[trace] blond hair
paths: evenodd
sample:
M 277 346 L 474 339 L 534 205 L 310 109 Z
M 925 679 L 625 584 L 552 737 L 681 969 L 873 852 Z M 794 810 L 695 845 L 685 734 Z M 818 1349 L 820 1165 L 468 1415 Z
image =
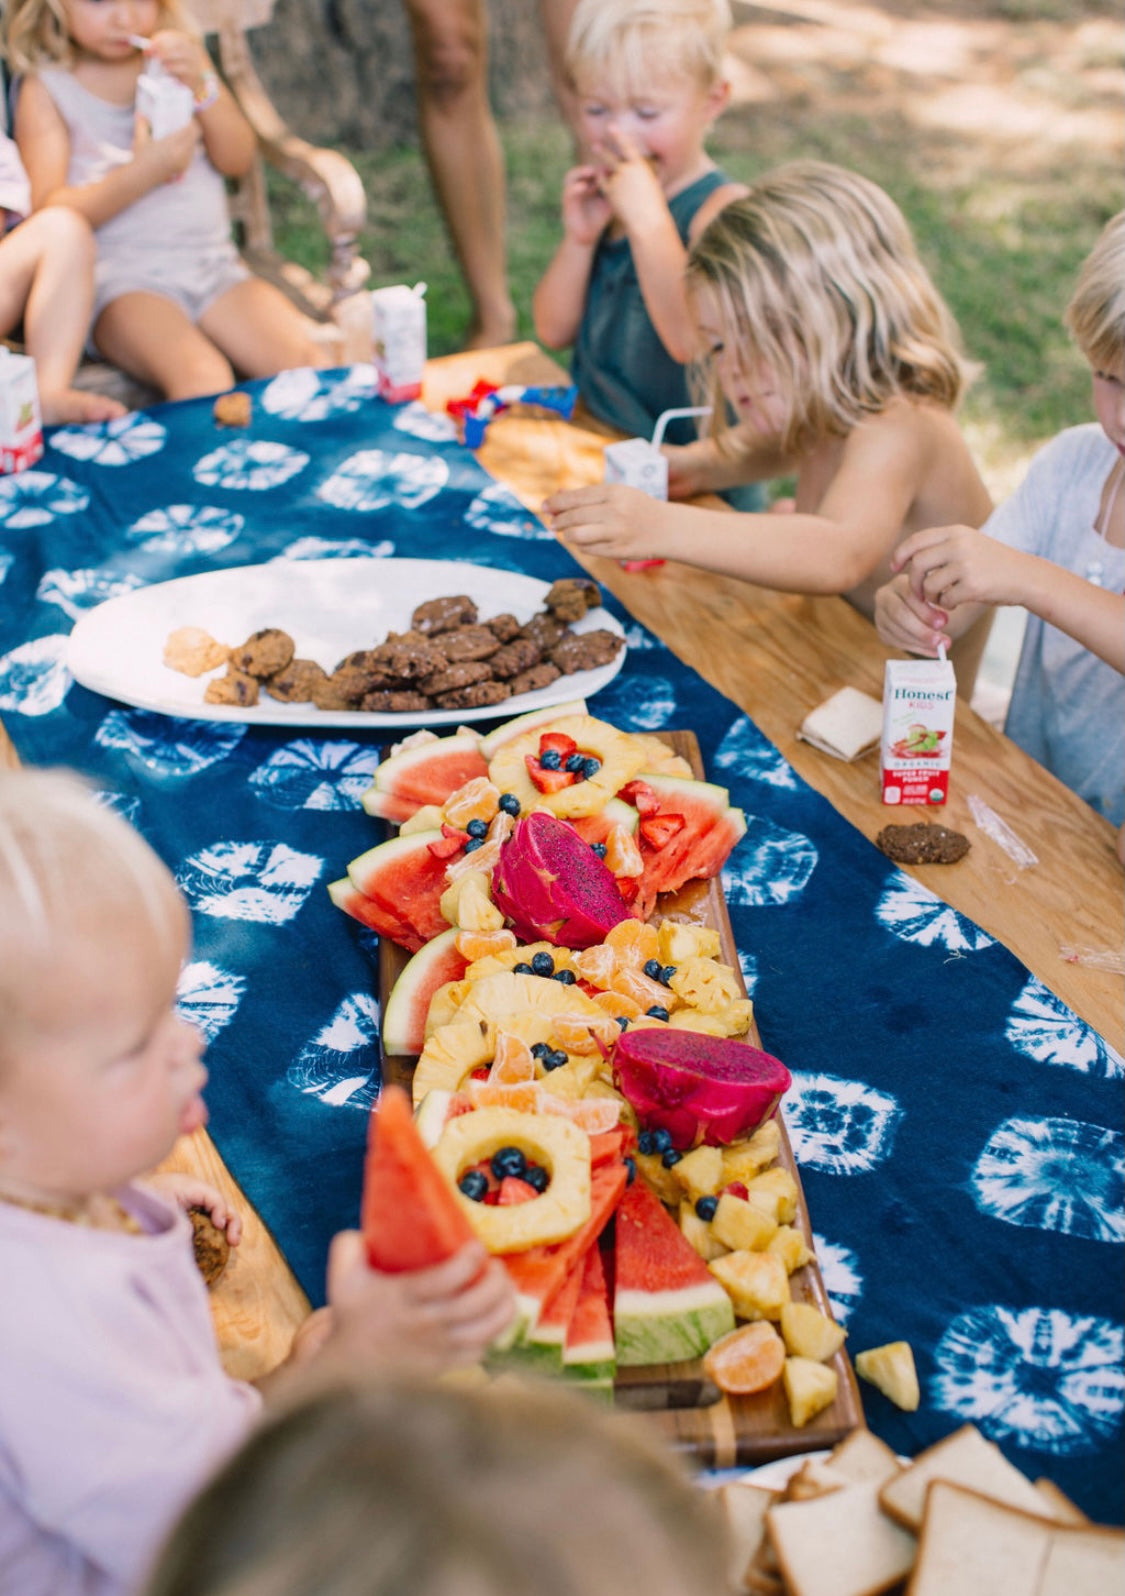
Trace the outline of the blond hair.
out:
M 645 1591 L 647 1596 L 678 1596 L 726 1590 L 723 1537 L 712 1497 L 692 1484 L 664 1445 L 633 1422 L 598 1412 L 588 1397 L 523 1381 L 478 1387 L 396 1381 L 348 1384 L 315 1393 L 261 1427 L 188 1509 L 166 1546 L 146 1589 L 146 1596 L 540 1596 L 599 1596 L 608 1591 Z
M 1115 372 L 1125 352 L 1125 212 L 1119 212 L 1106 225 L 1093 249 L 1080 270 L 1075 289 L 1064 315 L 1064 323 L 1092 368 Z
M 565 66 L 572 85 L 602 73 L 628 93 L 637 93 L 666 77 L 690 77 L 707 89 L 721 79 L 723 53 L 732 21 L 727 0 L 580 0 L 573 15 L 567 39 Z
M 184 909 L 172 875 L 135 828 L 101 802 L 84 782 L 70 773 L 26 770 L 0 770 L 0 1064 L 8 1057 L 28 1008 L 29 997 L 41 991 L 46 973 L 54 968 L 69 931 L 101 924 L 118 913 L 145 920 L 156 942 L 171 949 L 182 932 Z
M 70 34 L 66 0 L 6 0 L 0 25 L 4 55 L 12 72 L 18 74 L 32 72 L 42 65 L 55 65 L 70 68 L 74 62 L 74 52 Z M 160 0 L 155 29 L 173 29 L 195 34 L 196 30 L 181 6 L 180 0 Z
M 863 418 L 882 412 L 894 398 L 908 394 L 954 409 L 966 383 L 956 324 L 920 260 L 908 224 L 890 197 L 869 179 L 828 163 L 795 162 L 765 176 L 742 198 L 725 207 L 694 243 L 687 266 L 688 291 L 707 290 L 713 295 L 725 339 L 735 345 L 748 375 L 764 369 L 787 408 L 778 442 L 786 453 L 799 453 L 825 437 L 847 435 Z M 728 422 L 716 371 L 705 367 L 695 373 L 695 387 L 713 406 L 712 430 L 720 435 Z

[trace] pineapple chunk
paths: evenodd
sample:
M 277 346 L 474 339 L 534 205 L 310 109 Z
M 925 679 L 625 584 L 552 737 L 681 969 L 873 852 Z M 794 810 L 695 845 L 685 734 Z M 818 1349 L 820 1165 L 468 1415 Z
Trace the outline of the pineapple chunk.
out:
M 798 1356 L 787 1358 L 783 1371 L 783 1381 L 789 1407 L 791 1421 L 794 1427 L 800 1428 L 835 1400 L 838 1384 L 836 1371 L 819 1362 Z
M 678 754 L 657 734 L 630 733 L 630 740 L 641 748 L 644 759 L 643 771 L 693 778 L 694 774 L 690 764 L 683 756 Z
M 516 1252 L 564 1240 L 578 1229 L 590 1216 L 590 1144 L 588 1134 L 568 1119 L 501 1108 L 484 1108 L 448 1121 L 433 1152 L 435 1161 L 455 1191 L 456 1198 L 486 1249 L 493 1254 Z M 457 1190 L 457 1183 L 465 1168 L 493 1155 L 500 1147 L 518 1146 L 528 1157 L 546 1168 L 551 1176 L 547 1191 L 526 1203 L 509 1206 L 489 1206 L 473 1201 Z
M 711 1262 L 708 1267 L 730 1295 L 737 1317 L 748 1320 L 778 1319 L 785 1303 L 790 1300 L 788 1276 L 780 1258 L 770 1253 L 739 1250 Z
M 731 967 L 709 959 L 690 957 L 678 965 L 668 984 L 670 988 L 685 1004 L 706 1012 L 718 1012 L 731 1002 L 742 998 L 743 990 L 740 981 Z
M 443 818 L 443 812 L 440 806 L 434 805 L 424 805 L 399 825 L 399 836 L 408 835 L 418 831 L 430 829 L 436 830 L 440 828 Z
M 722 1183 L 723 1163 L 721 1148 L 703 1145 L 686 1154 L 674 1167 L 674 1176 L 690 1199 L 694 1201 L 700 1197 L 716 1193 Z
M 457 1011 L 469 991 L 470 982 L 466 977 L 459 981 L 445 983 L 437 989 L 431 998 L 424 1029 L 424 1038 L 428 1039 L 436 1030 L 450 1024 L 455 1020 Z
M 714 1236 L 711 1226 L 698 1215 L 690 1202 L 685 1201 L 680 1203 L 679 1222 L 681 1232 L 700 1256 L 708 1262 L 725 1255 L 729 1249 Z
M 776 1222 L 747 1201 L 725 1191 L 720 1197 L 712 1223 L 713 1232 L 729 1249 L 756 1252 L 764 1251 L 778 1228 Z
M 586 1096 L 595 1076 L 596 1068 L 595 1060 L 584 1057 L 571 1057 L 567 1065 L 552 1070 L 543 1077 L 545 1090 L 557 1097 L 572 1101 Z
M 782 1335 L 788 1352 L 797 1357 L 823 1362 L 835 1355 L 846 1338 L 846 1331 L 813 1305 L 801 1302 L 790 1302 L 783 1307 L 780 1322 Z
M 415 1069 L 412 1085 L 413 1101 L 415 1108 L 428 1093 L 436 1089 L 455 1092 L 474 1069 L 491 1062 L 494 1047 L 481 1025 L 474 1023 L 453 1023 L 435 1030 L 426 1040 Z
M 678 964 L 690 958 L 718 958 L 721 950 L 720 934 L 716 929 L 695 924 L 685 924 L 665 919 L 659 927 L 659 956 L 663 964 Z
M 788 1275 L 812 1261 L 813 1255 L 800 1231 L 791 1226 L 779 1226 L 767 1245 L 766 1250 L 779 1256 L 784 1262 Z
M 748 999 L 739 999 L 725 1005 L 715 1014 L 709 1017 L 722 1026 L 722 1034 L 730 1036 L 742 1036 L 748 1031 L 753 1020 L 753 1003 Z
M 750 1181 L 748 1187 L 751 1202 L 759 1195 L 766 1194 L 777 1197 L 777 1208 L 776 1217 L 779 1223 L 791 1224 L 796 1217 L 798 1192 L 797 1184 L 792 1174 L 784 1168 L 776 1167 L 767 1170 Z
M 683 1008 L 671 1015 L 669 1023 L 673 1027 L 720 1037 L 731 1034 L 719 1015 L 707 1014 L 695 1009 Z
M 663 1167 L 660 1153 L 644 1154 L 637 1152 L 634 1157 L 639 1172 L 660 1200 L 668 1206 L 677 1206 L 681 1197 L 681 1187 L 675 1177 L 674 1170 Z
M 905 1411 L 914 1411 L 919 1407 L 920 1391 L 911 1344 L 904 1341 L 897 1341 L 856 1354 L 854 1362 L 857 1374 L 880 1390 L 897 1406 Z
M 531 1048 L 540 1043 L 551 1043 L 552 1037 L 553 1016 L 534 1012 L 516 1012 L 488 1021 L 483 1028 L 494 1046 L 498 1034 L 502 1031 L 523 1041 Z
M 769 1119 L 757 1128 L 750 1138 L 733 1143 L 724 1150 L 724 1182 L 729 1183 L 735 1181 L 747 1183 L 774 1162 L 780 1151 L 780 1129 L 775 1119 Z
M 441 895 L 439 907 L 444 918 L 463 929 L 473 931 L 491 931 L 501 929 L 504 923 L 503 912 L 490 900 L 489 877 L 484 871 L 470 871 L 454 880 Z

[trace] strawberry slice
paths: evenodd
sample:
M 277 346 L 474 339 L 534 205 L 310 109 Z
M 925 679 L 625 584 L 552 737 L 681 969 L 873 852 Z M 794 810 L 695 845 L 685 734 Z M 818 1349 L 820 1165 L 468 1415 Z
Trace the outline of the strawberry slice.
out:
M 577 743 L 569 735 L 558 732 L 547 731 L 541 735 L 539 743 L 539 751 L 540 757 L 549 750 L 557 752 L 564 763 L 570 757 L 577 752 Z
M 544 768 L 537 756 L 529 754 L 524 756 L 530 778 L 539 791 L 549 795 L 577 782 L 577 773 L 563 769 L 553 770 Z
M 499 1185 L 498 1206 L 508 1206 L 521 1204 L 533 1200 L 539 1195 L 531 1184 L 514 1176 L 505 1176 Z
M 468 839 L 467 834 L 458 832 L 450 835 L 448 834 L 427 844 L 427 849 L 435 859 L 447 859 L 462 850 Z
M 615 881 L 618 892 L 624 902 L 629 905 L 635 900 L 639 893 L 641 882 L 641 877 L 615 876 Z
M 641 816 L 652 815 L 659 807 L 659 802 L 652 788 L 645 781 L 637 779 L 630 782 L 620 789 L 617 796 L 638 810 Z
M 655 851 L 663 847 L 684 828 L 686 822 L 683 814 L 671 813 L 644 816 L 639 822 L 638 829 L 642 840 Z
M 749 1192 L 747 1186 L 742 1182 L 736 1181 L 729 1183 L 721 1189 L 723 1193 L 727 1193 L 745 1200 L 749 1198 Z

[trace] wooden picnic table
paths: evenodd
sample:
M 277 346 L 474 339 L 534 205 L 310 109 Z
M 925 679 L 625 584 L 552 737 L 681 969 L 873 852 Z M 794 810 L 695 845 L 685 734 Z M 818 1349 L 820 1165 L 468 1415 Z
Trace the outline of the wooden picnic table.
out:
M 1120 952 L 1123 941 L 1123 895 L 1113 827 L 962 702 L 958 702 L 950 798 L 943 821 L 973 836 L 969 859 L 955 867 L 915 867 L 911 873 L 1015 953 L 1055 993 L 1116 1047 L 1122 1046 L 1122 975 L 1068 957 L 1066 949 Z M 885 651 L 870 624 L 840 598 L 785 595 L 676 563 L 628 574 L 612 560 L 590 558 L 582 563 L 635 617 L 749 716 L 799 774 L 869 839 L 894 815 L 879 801 L 877 751 L 846 765 L 797 740 L 796 730 L 808 711 L 844 684 L 881 696 Z M 208 1134 L 201 1131 L 179 1143 L 164 1167 L 197 1171 L 224 1189 L 246 1218 L 245 1237 L 211 1299 L 225 1362 L 231 1374 L 250 1379 L 279 1363 L 309 1306 L 278 1249 L 232 1180 Z M 492 421 L 479 454 L 482 465 L 534 511 L 553 490 L 600 480 L 606 429 L 509 411 Z M 428 366 L 424 399 L 435 410 L 477 382 L 552 384 L 566 379 L 557 365 L 531 342 L 437 359 Z M 1013 828 L 1039 861 L 1023 869 L 974 825 L 969 795 L 976 794 Z M 0 761 L 15 762 L 14 752 L 0 728 Z

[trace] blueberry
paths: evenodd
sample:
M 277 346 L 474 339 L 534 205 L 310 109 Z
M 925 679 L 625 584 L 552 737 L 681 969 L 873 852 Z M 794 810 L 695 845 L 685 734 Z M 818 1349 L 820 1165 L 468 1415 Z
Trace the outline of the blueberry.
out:
M 479 1170 L 469 1170 L 460 1180 L 458 1184 L 461 1192 L 473 1201 L 480 1202 L 489 1189 L 489 1183 L 483 1172 Z
M 552 1071 L 565 1065 L 568 1061 L 568 1056 L 564 1049 L 549 1050 L 544 1056 L 542 1060 L 544 1067 L 547 1071 Z
M 676 973 L 677 967 L 672 965 L 667 965 L 662 968 L 658 978 L 663 985 L 669 985 L 671 979 Z
M 513 973 L 530 974 L 534 973 L 530 964 L 522 961 L 513 966 Z
M 627 1179 L 626 1183 L 628 1187 L 633 1184 L 636 1176 L 636 1164 L 633 1156 L 625 1156 L 624 1163 L 626 1169 Z
M 554 961 L 548 953 L 541 951 L 534 954 L 531 961 L 531 970 L 537 975 L 546 977 L 554 974 Z
M 508 1177 L 524 1178 L 527 1168 L 527 1160 L 525 1154 L 518 1146 L 506 1145 L 497 1150 L 491 1157 L 490 1167 L 494 1176 L 499 1180 Z
M 482 819 L 477 818 L 469 820 L 465 829 L 470 837 L 484 839 L 487 835 L 488 827 L 487 823 Z
M 669 1148 L 661 1153 L 661 1161 L 664 1168 L 671 1168 L 682 1159 L 683 1154 L 674 1148 Z
M 641 1154 L 650 1155 L 657 1151 L 656 1143 L 654 1134 L 649 1131 L 642 1131 L 638 1137 L 638 1150 Z
M 562 766 L 562 759 L 560 753 L 555 749 L 547 748 L 539 757 L 539 763 L 542 769 L 549 770 L 560 770 Z
M 501 794 L 498 803 L 499 809 L 515 817 L 519 817 L 520 809 L 520 800 L 515 794 L 508 792 Z
M 604 859 L 607 851 L 607 847 L 605 843 L 600 842 L 596 842 L 591 845 L 592 850 L 598 858 Z
M 533 1057 L 545 1060 L 552 1051 L 549 1044 L 545 1042 L 539 1042 L 532 1045 L 530 1049 Z
M 601 770 L 601 761 L 592 757 L 588 757 L 584 760 L 583 773 L 586 779 L 591 779 Z
M 616 1022 L 622 1031 L 628 1028 L 629 1023 L 629 1018 L 623 1015 L 615 1016 Z
M 644 974 L 651 979 L 659 980 L 662 967 L 658 959 L 653 958 L 646 961 L 643 967 Z
M 470 835 L 469 840 L 465 843 L 464 852 L 467 854 L 477 850 L 484 845 L 484 838 Z
M 523 1178 L 537 1192 L 541 1193 L 546 1190 L 550 1178 L 546 1169 L 539 1165 L 535 1165 L 527 1168 Z
M 672 1139 L 670 1133 L 665 1129 L 662 1128 L 652 1133 L 654 1146 L 655 1151 L 662 1153 L 668 1150 L 672 1147 Z
M 586 761 L 585 756 L 577 752 L 568 757 L 565 763 L 565 768 L 568 772 L 577 773 L 583 773 Z
M 668 1009 L 660 1005 L 652 1005 L 646 1011 L 647 1016 L 661 1020 L 666 1022 L 669 1018 L 669 1013 Z
M 560 983 L 566 985 L 576 984 L 576 977 L 573 971 L 564 968 L 555 972 L 553 978 Z
M 718 1205 L 718 1198 L 712 1195 L 707 1195 L 699 1198 L 695 1204 L 695 1213 L 703 1220 L 709 1222 L 714 1218 Z

